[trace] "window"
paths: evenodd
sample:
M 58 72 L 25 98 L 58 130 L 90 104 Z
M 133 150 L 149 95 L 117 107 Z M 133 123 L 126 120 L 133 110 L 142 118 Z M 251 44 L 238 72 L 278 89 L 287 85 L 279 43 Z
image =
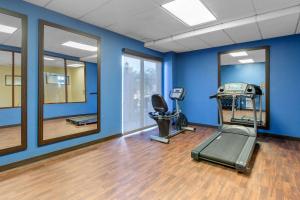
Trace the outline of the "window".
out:
M 85 75 L 85 67 L 84 63 L 75 61 L 69 61 L 68 59 L 67 64 L 67 69 L 68 79 L 67 77 L 68 86 L 67 84 L 68 90 L 67 88 L 68 94 L 68 102 L 85 102 L 86 98 Z
M 16 52 L 8 51 L 1 51 L 0 49 L 0 89 L 1 93 L 0 104 L 0 108 L 5 108 L 20 107 L 21 105 L 21 54 Z
M 44 102 L 50 104 L 84 102 L 86 101 L 86 97 L 85 70 L 85 63 L 83 62 L 64 59 L 55 57 L 45 56 L 44 59 Z
M 122 83 L 123 87 L 122 98 L 122 106 L 123 104 L 122 113 L 122 125 L 123 133 L 127 133 L 153 126 L 156 123 L 151 119 L 149 118 L 148 113 L 153 111 L 151 100 L 151 96 L 154 94 L 162 94 L 162 69 L 161 62 L 140 57 L 125 54 L 123 57 L 123 74 Z

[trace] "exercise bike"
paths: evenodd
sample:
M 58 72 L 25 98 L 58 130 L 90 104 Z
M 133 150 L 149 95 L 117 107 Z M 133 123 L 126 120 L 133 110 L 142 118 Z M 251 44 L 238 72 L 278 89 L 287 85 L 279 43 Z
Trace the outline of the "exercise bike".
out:
M 159 135 L 150 135 L 151 140 L 158 141 L 164 143 L 169 143 L 169 138 L 170 138 L 183 132 L 184 131 L 195 131 L 195 128 L 191 127 L 188 127 L 188 122 L 187 118 L 181 111 L 179 105 L 179 101 L 183 101 L 185 96 L 185 92 L 183 88 L 173 88 L 170 93 L 170 99 L 175 100 L 175 109 L 173 112 L 169 112 L 167 104 L 165 100 L 161 95 L 157 94 L 152 95 L 152 105 L 155 112 L 149 112 L 149 116 L 156 121 L 159 129 Z

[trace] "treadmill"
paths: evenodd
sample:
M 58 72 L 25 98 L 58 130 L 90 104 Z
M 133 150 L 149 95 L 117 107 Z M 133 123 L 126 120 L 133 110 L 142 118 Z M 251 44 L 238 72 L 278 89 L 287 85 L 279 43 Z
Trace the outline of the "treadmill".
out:
M 199 161 L 204 160 L 220 164 L 234 168 L 239 172 L 247 172 L 249 169 L 249 162 L 252 156 L 253 152 L 257 139 L 257 127 L 256 102 L 256 97 L 262 94 L 260 87 L 252 84 L 242 83 L 229 83 L 222 86 L 218 88 L 218 93 L 210 98 L 216 98 L 218 103 L 219 111 L 220 124 L 219 128 L 213 135 L 198 146 L 192 150 L 191 155 L 193 159 Z M 232 97 L 233 101 L 237 98 L 242 97 L 250 98 L 253 106 L 253 127 L 249 127 L 242 125 L 236 125 L 223 124 L 222 99 L 228 97 Z

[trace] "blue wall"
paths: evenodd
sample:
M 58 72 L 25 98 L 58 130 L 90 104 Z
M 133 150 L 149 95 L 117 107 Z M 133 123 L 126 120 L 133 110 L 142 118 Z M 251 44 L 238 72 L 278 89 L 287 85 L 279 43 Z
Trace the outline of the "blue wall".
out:
M 155 56 L 164 57 L 161 53 L 156 52 L 149 49 L 144 48 L 143 43 L 92 25 L 84 23 L 66 16 L 29 4 L 20 0 L 0 0 L 0 7 L 4 8 L 24 14 L 28 16 L 28 128 L 28 147 L 26 151 L 16 153 L 0 157 L 0 166 L 21 160 L 66 148 L 116 134 L 121 132 L 121 99 L 122 90 L 121 83 L 122 77 L 121 64 L 122 48 L 128 48 Z M 76 29 L 101 37 L 101 112 L 101 133 L 70 140 L 38 148 L 37 144 L 38 126 L 38 38 L 38 19 L 42 19 Z
M 7 108 L 3 109 L 0 109 L 0 125 L 3 126 L 12 125 L 16 125 L 20 124 L 21 120 L 21 109 L 19 108 Z
M 270 130 L 267 132 L 278 134 L 300 137 L 300 119 L 299 115 L 300 107 L 299 101 L 300 95 L 299 91 L 300 87 L 299 81 L 300 69 L 299 65 L 300 61 L 300 34 L 291 36 L 252 42 L 202 50 L 177 54 L 176 58 L 176 62 L 174 80 L 176 84 L 185 87 L 188 93 L 183 104 L 183 110 L 191 122 L 213 125 L 217 125 L 217 105 L 215 101 L 208 99 L 209 95 L 216 93 L 217 89 L 218 66 L 217 59 L 218 52 L 221 52 L 243 48 L 257 47 L 266 45 L 270 45 Z
M 221 68 L 221 83 L 222 85 L 226 83 L 235 82 L 241 82 L 253 84 L 260 86 L 263 83 L 265 83 L 265 63 L 253 63 L 251 64 L 246 64 L 226 65 L 222 65 Z M 263 112 L 265 109 L 265 96 L 262 99 L 262 106 Z M 257 102 L 257 108 L 259 108 L 259 102 Z M 263 88 L 263 92 L 265 95 L 265 90 Z

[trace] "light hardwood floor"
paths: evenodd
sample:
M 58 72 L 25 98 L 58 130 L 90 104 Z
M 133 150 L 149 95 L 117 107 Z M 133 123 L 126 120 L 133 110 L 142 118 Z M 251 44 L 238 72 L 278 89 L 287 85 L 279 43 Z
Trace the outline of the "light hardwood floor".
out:
M 163 144 L 149 140 L 149 136 L 153 131 L 131 136 L 123 137 L 71 152 L 12 170 L 0 173 L 0 199 L 11 200 L 96 200 L 125 199 L 134 200 L 138 199 L 145 200 L 149 199 L 154 200 L 159 199 L 202 200 L 224 200 L 246 200 L 259 199 L 266 200 L 281 199 L 298 200 L 300 196 L 300 145 L 299 141 L 293 141 L 266 137 L 259 139 L 260 147 L 255 150 L 255 155 L 252 160 L 253 168 L 249 175 L 240 174 L 229 168 L 205 162 L 198 162 L 191 160 L 190 151 L 203 140 L 211 135 L 214 129 L 197 127 L 197 133 L 180 134 L 172 139 L 170 144 Z
M 0 127 L 0 150 L 4 149 L 21 145 L 21 126 L 15 126 L 11 127 L 6 127 L 4 128 Z
M 44 140 L 56 138 L 68 135 L 71 135 L 91 130 L 93 130 L 97 129 L 97 124 L 92 124 L 80 126 L 76 126 L 68 122 L 67 123 L 65 118 L 62 118 L 58 119 L 44 120 Z M 1 128 L 0 126 L 0 150 L 21 145 L 21 126 L 11 126 L 13 127 L 9 127 Z
M 87 125 L 77 126 L 66 121 L 66 118 L 60 118 L 58 119 L 44 120 L 44 133 L 43 135 L 45 140 L 50 139 L 56 138 L 68 135 L 71 135 L 79 133 L 97 129 L 97 124 L 91 124 Z

